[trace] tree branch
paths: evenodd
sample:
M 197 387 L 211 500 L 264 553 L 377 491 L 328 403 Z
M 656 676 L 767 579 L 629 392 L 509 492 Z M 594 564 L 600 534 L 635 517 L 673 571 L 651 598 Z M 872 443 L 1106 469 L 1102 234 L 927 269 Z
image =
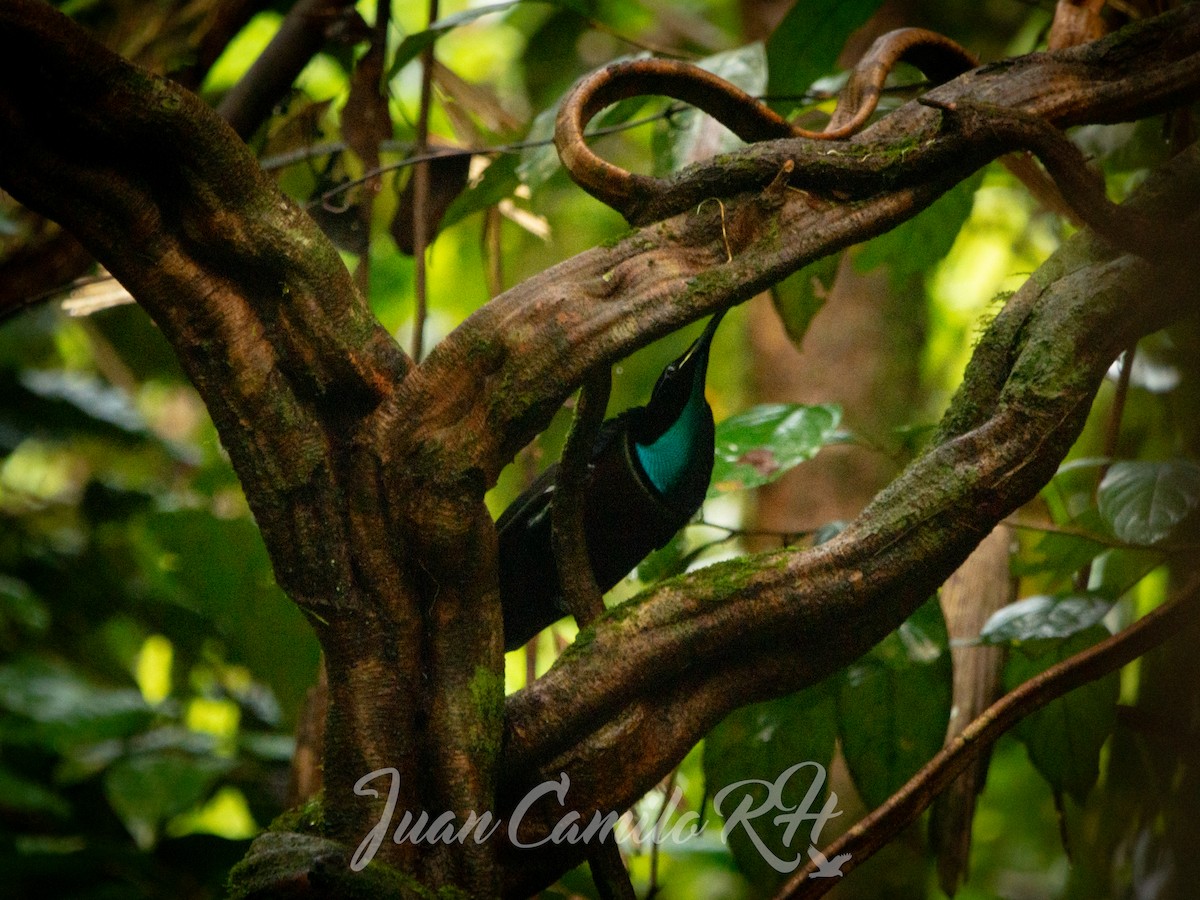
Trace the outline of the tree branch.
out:
M 298 0 L 288 12 L 271 42 L 246 73 L 222 99 L 217 108 L 218 112 L 245 141 L 269 118 L 274 107 L 291 89 L 297 77 L 312 58 L 325 44 L 327 32 L 338 17 L 353 13 L 353 3 L 348 0 Z
M 1116 670 L 1180 633 L 1185 624 L 1200 612 L 1195 585 L 1181 597 L 1164 604 L 1120 632 L 1035 676 L 987 708 L 884 804 L 866 816 L 822 852 L 827 859 L 846 853 L 849 858 L 841 865 L 841 873 L 848 874 L 913 822 L 968 764 L 1026 716 L 1072 690 Z M 817 867 L 810 862 L 794 873 L 776 895 L 776 900 L 822 897 L 838 883 L 835 879 L 808 880 Z
M 587 485 L 593 447 L 604 417 L 611 390 L 611 371 L 605 367 L 586 380 L 580 392 L 574 421 L 564 447 L 554 488 L 551 531 L 552 546 L 564 599 L 581 630 L 605 612 L 602 593 L 597 584 L 588 553 L 584 523 L 584 492 Z
M 248 137 L 265 121 L 309 59 L 296 56 L 307 48 L 311 56 L 323 45 L 325 31 L 333 17 L 334 9 L 325 12 L 322 18 L 313 18 L 314 6 L 331 6 L 328 0 L 316 4 L 305 2 L 297 4 L 289 13 L 279 35 L 271 43 L 260 60 L 227 95 L 218 110 L 242 136 Z M 86 272 L 96 261 L 70 233 L 62 233 L 44 244 L 4 261 L 0 270 L 0 321 L 47 300 L 47 292 L 66 284 Z M 203 36 L 196 61 L 174 76 L 185 87 L 195 91 L 218 55 L 261 3 L 251 0 L 234 0 L 223 4 L 211 14 L 211 27 Z M 307 34 L 308 40 L 296 39 L 302 33 Z M 347 3 L 336 3 L 333 7 L 347 7 Z M 291 80 L 281 81 L 291 71 Z
M 1185 257 L 1175 269 L 1121 256 L 1083 238 L 1055 257 L 990 326 L 935 444 L 840 537 L 806 554 L 773 553 L 677 579 L 605 616 L 547 675 L 504 703 L 495 532 L 481 500 L 501 469 L 586 376 L 670 330 L 747 298 L 812 260 L 886 230 L 923 209 L 978 166 L 1012 148 L 983 129 L 941 131 L 942 112 L 912 103 L 829 155 L 829 145 L 773 141 L 689 170 L 672 181 L 670 209 L 688 210 L 631 235 L 613 247 L 579 255 L 487 304 L 415 367 L 374 320 L 333 249 L 307 216 L 276 192 L 234 133 L 192 95 L 107 53 L 44 3 L 11 0 L 0 6 L 0 185 L 75 233 L 155 318 L 205 399 L 251 503 L 284 590 L 313 617 L 330 665 L 329 753 L 339 764 L 326 769 L 327 826 L 340 840 L 367 833 L 382 804 L 353 793 L 355 779 L 387 765 L 401 772 L 400 809 L 466 813 L 487 808 L 498 790 L 499 812 L 547 772 L 570 771 L 574 809 L 624 808 L 650 787 L 730 708 L 813 683 L 856 657 L 902 621 L 1001 518 L 1037 492 L 1072 443 L 1110 360 L 1138 336 L 1174 318 L 1179 297 L 1191 295 L 1200 261 Z M 1064 124 L 1144 115 L 1195 94 L 1200 80 L 1200 8 L 1193 4 L 1092 47 L 985 67 L 938 89 L 935 100 L 1008 106 Z M 471 844 L 455 850 L 389 844 L 385 857 L 433 885 L 454 884 L 484 896 L 496 888 L 495 848 Z M 1200 197 L 1200 166 L 1193 152 L 1169 173 L 1172 197 L 1152 211 L 1163 221 L 1185 221 Z M 549 848 L 506 859 L 508 886 L 526 885 L 578 857 L 583 848 Z M 809 194 L 764 190 L 789 165 Z M 535 832 L 548 820 L 526 817 Z
M 658 215 L 672 217 L 638 230 L 614 246 L 586 252 L 518 285 L 474 314 L 433 350 L 423 367 L 430 385 L 476 402 L 447 404 L 431 390 L 416 404 L 436 427 L 471 434 L 473 459 L 490 485 L 517 450 L 545 427 L 553 413 L 596 365 L 609 364 L 670 331 L 748 298 L 814 260 L 885 231 L 920 211 L 980 166 L 1021 146 L 1019 139 L 989 132 L 988 127 L 942 130 L 942 112 L 913 101 L 843 144 L 795 139 L 762 142 L 687 169 L 665 183 Z M 1094 45 L 1023 57 L 974 70 L 926 95 L 937 103 L 984 106 L 1042 117 L 1059 126 L 1130 119 L 1153 114 L 1200 94 L 1200 8 L 1193 5 L 1126 29 Z M 793 165 L 792 186 L 800 188 L 779 205 L 763 203 L 763 191 L 786 165 Z M 700 204 L 709 197 L 722 197 L 732 229 L 734 259 L 727 263 L 715 204 Z M 566 343 L 576 349 L 565 358 L 559 349 Z

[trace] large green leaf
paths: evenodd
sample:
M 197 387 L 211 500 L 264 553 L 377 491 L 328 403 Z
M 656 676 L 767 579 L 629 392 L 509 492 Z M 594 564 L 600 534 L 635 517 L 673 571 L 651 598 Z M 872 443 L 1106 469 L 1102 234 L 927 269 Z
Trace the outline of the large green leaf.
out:
M 864 800 L 871 806 L 878 806 L 913 776 L 943 746 L 951 705 L 951 663 L 948 651 L 948 637 L 940 606 L 935 597 L 927 602 L 861 660 L 847 668 L 841 679 L 838 694 L 839 735 L 847 765 Z
M 799 349 L 813 319 L 824 305 L 829 291 L 832 287 L 842 257 L 842 253 L 835 253 L 809 264 L 774 286 L 772 296 L 775 308 L 792 343 Z
M 478 183 L 462 193 L 451 203 L 442 218 L 440 226 L 443 231 L 473 213 L 494 206 L 502 200 L 512 195 L 520 183 L 516 172 L 520 156 L 510 153 L 501 154 L 487 167 Z
M 526 185 L 531 189 L 535 189 L 544 183 L 562 167 L 553 140 L 558 104 L 537 114 L 526 135 L 526 147 L 522 151 L 515 172 L 521 183 Z
M 902 285 L 912 277 L 922 277 L 929 272 L 947 255 L 971 212 L 976 191 L 982 182 L 984 172 L 980 170 L 945 193 L 927 209 L 888 232 L 866 243 L 854 259 L 857 270 L 868 271 L 882 265 L 887 265 L 893 285 Z
M 1019 643 L 1024 641 L 1067 638 L 1090 628 L 1100 622 L 1112 607 L 1113 600 L 1097 594 L 1086 593 L 1057 596 L 1034 596 L 1008 605 L 996 611 L 982 627 L 980 637 L 983 642 L 992 644 Z
M 276 692 L 282 705 L 292 715 L 315 678 L 318 656 L 317 641 L 305 617 L 275 584 L 271 565 L 258 530 L 249 518 L 219 519 L 199 510 L 182 510 L 149 515 L 139 539 L 143 570 L 153 577 L 159 595 L 205 617 L 228 648 L 231 661 L 244 663 Z
M 835 434 L 841 418 L 841 408 L 835 405 L 764 404 L 728 418 L 716 426 L 716 452 L 709 497 L 730 491 L 754 487 L 774 481 L 800 463 L 812 458 Z
M 1032 763 L 1056 793 L 1066 792 L 1082 804 L 1098 776 L 1100 750 L 1115 724 L 1115 711 L 1119 693 L 1119 673 L 1115 672 L 1084 685 L 1057 699 L 1023 719 L 1012 733 L 1024 743 Z M 1010 654 L 1004 672 L 1004 684 L 1009 691 L 1056 664 L 1108 637 L 1110 633 L 1101 626 L 1094 626 L 1048 648 L 1044 644 L 1019 647 Z
M 1098 493 L 1098 503 L 1101 516 L 1117 538 L 1131 544 L 1152 545 L 1166 538 L 1177 524 L 1189 515 L 1200 502 L 1200 465 L 1190 460 L 1174 460 L 1165 462 L 1127 461 L 1113 463 L 1101 482 Z
M 775 884 L 783 875 L 767 860 L 772 856 L 781 862 L 804 864 L 815 820 L 811 817 L 796 824 L 776 819 L 790 807 L 801 815 L 820 815 L 828 793 L 827 770 L 834 751 L 836 731 L 836 707 L 829 681 L 792 695 L 738 709 L 725 718 L 705 739 L 703 763 L 707 794 L 726 821 L 726 841 L 743 871 L 758 884 Z M 779 788 L 773 801 L 772 789 Z
M 667 139 L 669 150 L 664 168 L 669 172 L 676 171 L 700 159 L 736 149 L 741 142 L 729 132 L 723 132 L 714 144 L 708 118 L 693 107 L 687 107 L 678 114 L 670 117 Z M 718 76 L 753 96 L 765 93 L 767 82 L 767 67 L 764 49 L 760 43 L 752 43 L 697 61 L 696 65 Z
M 142 730 L 154 716 L 137 690 L 101 687 L 90 682 L 64 665 L 51 663 L 37 657 L 27 656 L 0 667 L 0 709 L 9 714 L 0 720 L 0 742 L 41 746 L 63 751 L 78 745 L 116 738 L 125 738 Z
M 130 755 L 114 763 L 104 775 L 104 789 L 109 802 L 139 846 L 146 848 L 153 846 L 159 835 L 161 826 L 170 818 L 192 808 L 202 801 L 215 785 L 218 779 L 232 768 L 234 761 L 209 755 L 201 756 L 172 752 L 154 752 Z
M 806 91 L 815 80 L 834 71 L 839 56 L 849 35 L 866 21 L 881 4 L 881 0 L 808 0 L 794 4 L 767 42 L 767 56 L 769 75 L 769 93 L 773 96 L 798 95 Z
M 1012 573 L 1017 576 L 1026 576 L 1045 574 L 1058 579 L 1063 579 L 1073 575 L 1103 552 L 1104 544 L 1083 535 L 1065 532 L 1049 531 L 1040 535 L 1033 546 L 1012 560 Z

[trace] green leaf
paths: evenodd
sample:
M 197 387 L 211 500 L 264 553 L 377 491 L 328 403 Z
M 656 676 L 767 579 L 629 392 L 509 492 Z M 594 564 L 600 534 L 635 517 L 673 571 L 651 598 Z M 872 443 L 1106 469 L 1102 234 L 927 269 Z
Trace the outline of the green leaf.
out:
M 520 0 L 508 0 L 508 2 L 501 2 L 479 6 L 439 19 L 428 29 L 407 35 L 398 46 L 386 76 L 388 81 L 395 77 L 405 66 L 419 55 L 426 47 L 430 46 L 445 34 L 457 27 L 471 22 L 487 14 L 503 12 L 517 5 Z
M 46 815 L 65 820 L 70 814 L 70 805 L 61 796 L 38 783 L 23 777 L 0 765 L 0 809 L 6 813 Z
M 146 518 L 138 546 L 143 555 L 142 569 L 157 579 L 155 586 L 160 596 L 207 618 L 230 652 L 231 661 L 243 662 L 272 688 L 283 707 L 293 715 L 315 676 L 319 652 L 314 634 L 303 614 L 275 584 L 272 568 L 258 529 L 249 518 L 218 519 L 198 509 L 157 513 Z
M 931 270 L 947 255 L 972 210 L 975 194 L 983 179 L 984 172 L 980 170 L 948 191 L 925 210 L 886 233 L 866 243 L 854 258 L 856 270 L 865 272 L 885 264 L 888 268 L 892 284 L 901 286 L 912 277 L 922 277 Z
M 167 752 L 138 754 L 126 757 L 113 764 L 104 775 L 104 789 L 110 804 L 140 847 L 146 849 L 153 846 L 158 837 L 160 827 L 167 819 L 184 812 L 199 804 L 213 788 L 220 777 L 232 768 L 234 760 Z
M 25 657 L 0 668 L 0 708 L 11 714 L 0 721 L 0 742 L 30 744 L 63 750 L 77 745 L 130 736 L 143 729 L 153 716 L 138 690 L 103 688 L 90 683 L 64 666 L 49 663 L 36 657 Z
M 1037 542 L 1029 551 L 1014 558 L 1011 567 L 1013 575 L 1025 576 L 1047 574 L 1057 578 L 1068 578 L 1103 552 L 1104 545 L 1085 536 L 1061 532 L 1045 532 L 1038 537 Z
M 1044 595 L 1034 596 L 1008 605 L 996 611 L 982 627 L 980 637 L 983 642 L 990 644 L 1015 643 L 1032 640 L 1063 639 L 1089 629 L 1101 621 L 1111 608 L 1114 601 L 1103 596 L 1089 593 L 1051 596 Z
M 673 172 L 699 160 L 718 153 L 732 151 L 742 144 L 730 131 L 721 131 L 719 140 L 714 142 L 710 119 L 693 107 L 686 107 L 683 111 L 669 119 L 668 145 L 670 149 L 667 170 Z M 764 49 L 761 43 L 752 43 L 697 61 L 695 65 L 718 76 L 754 97 L 766 92 L 767 67 Z
M 767 41 L 767 57 L 769 76 L 769 93 L 774 96 L 798 95 L 806 91 L 815 80 L 834 71 L 839 56 L 850 34 L 867 20 L 881 4 L 881 0 L 810 0 L 794 4 Z
M 487 168 L 478 183 L 459 195 L 448 207 L 440 223 L 440 229 L 445 230 L 471 214 L 494 206 L 502 200 L 512 195 L 520 183 L 517 173 L 519 158 L 516 154 L 507 153 L 499 155 Z
M 772 290 L 772 298 L 776 310 L 792 343 L 799 349 L 814 317 L 824 305 L 835 278 L 842 257 L 841 253 L 836 253 L 811 263 L 777 284 Z
M 1115 724 L 1115 713 L 1119 692 L 1119 672 L 1115 672 L 1084 685 L 1057 699 L 1023 719 L 1012 732 L 1025 745 L 1032 764 L 1056 792 L 1066 792 L 1082 804 L 1098 778 L 1100 750 Z M 1010 654 L 1004 672 L 1005 689 L 1009 691 L 1049 668 L 1108 637 L 1110 633 L 1100 625 L 1093 627 L 1038 653 L 1031 647 L 1020 647 Z
M 1152 545 L 1166 538 L 1178 523 L 1188 516 L 1200 502 L 1200 465 L 1190 460 L 1175 460 L 1166 462 L 1128 461 L 1113 463 L 1099 485 L 1098 504 L 1102 518 L 1118 539 L 1131 544 Z
M 30 435 L 77 440 L 81 435 L 98 437 L 125 446 L 134 441 L 151 437 L 144 422 L 125 394 L 87 376 L 59 371 L 29 369 L 18 374 L 0 370 L 0 395 L 6 399 L 0 413 L 0 446 L 13 448 Z
M 6 632 L 11 628 L 33 633 L 43 633 L 50 625 L 50 614 L 44 602 L 38 598 L 25 582 L 0 573 L 0 633 Z
M 1163 556 L 1159 551 L 1143 549 L 1113 548 L 1106 551 L 1097 556 L 1092 565 L 1089 586 L 1090 592 L 1115 602 L 1123 596 L 1163 563 Z
M 748 804 L 747 821 L 729 831 L 726 840 L 740 867 L 753 880 L 761 884 L 776 884 L 782 875 L 769 865 L 750 833 L 750 826 L 769 852 L 782 860 L 806 862 L 813 820 L 809 818 L 795 827 L 775 819 L 789 806 L 801 813 L 819 814 L 828 792 L 826 773 L 835 748 L 836 722 L 834 694 L 828 681 L 792 695 L 738 709 L 725 718 L 705 739 L 703 763 L 707 796 L 715 803 L 721 797 L 719 812 L 727 819 L 735 814 L 742 803 Z M 781 802 L 769 807 L 769 786 L 780 783 Z M 761 813 L 752 819 L 748 817 L 761 808 Z
M 557 103 L 536 116 L 527 133 L 525 140 L 527 145 L 521 153 L 520 160 L 515 169 L 516 174 L 522 184 L 535 189 L 547 181 L 562 167 L 553 141 L 558 105 Z
M 1032 760 L 1055 790 L 1067 790 L 1082 803 L 1097 775 L 1100 748 L 1115 725 L 1116 704 L 1119 698 L 1119 672 L 1112 672 L 1102 678 L 1079 687 L 1022 720 L 1012 732 L 1026 745 Z M 1110 637 L 1110 633 L 1104 626 L 1098 625 L 1057 644 L 1045 651 L 1032 647 L 1019 648 L 1009 656 L 1003 677 L 1006 692 L 1012 691 L 1030 679 Z
M 636 568 L 638 580 L 646 585 L 681 573 L 685 569 L 689 539 L 686 533 L 688 529 L 683 529 L 678 533 L 660 549 L 652 552 Z
M 27 370 L 20 375 L 20 382 L 27 390 L 44 399 L 62 401 L 71 405 L 98 421 L 106 423 L 133 434 L 147 434 L 148 430 L 145 421 L 134 405 L 126 392 L 113 387 L 96 378 L 80 372 L 44 370 Z
M 841 408 L 835 405 L 765 404 L 726 419 L 716 426 L 715 448 L 716 452 L 709 498 L 729 491 L 755 487 L 775 480 L 800 463 L 810 459 L 833 438 L 841 418 Z
M 858 790 L 869 806 L 878 806 L 910 779 L 943 746 L 951 705 L 951 665 L 946 628 L 936 597 L 921 606 L 910 618 L 858 662 L 847 668 L 838 682 L 838 724 L 843 753 Z

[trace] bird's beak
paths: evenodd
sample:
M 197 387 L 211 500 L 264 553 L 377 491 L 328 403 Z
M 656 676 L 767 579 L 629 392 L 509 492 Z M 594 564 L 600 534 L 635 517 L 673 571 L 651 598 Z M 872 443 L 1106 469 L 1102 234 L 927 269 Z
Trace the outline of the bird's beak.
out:
M 712 317 L 702 333 L 688 349 L 676 365 L 677 369 L 687 365 L 701 349 L 705 349 L 709 347 L 719 325 L 727 310 L 721 310 Z

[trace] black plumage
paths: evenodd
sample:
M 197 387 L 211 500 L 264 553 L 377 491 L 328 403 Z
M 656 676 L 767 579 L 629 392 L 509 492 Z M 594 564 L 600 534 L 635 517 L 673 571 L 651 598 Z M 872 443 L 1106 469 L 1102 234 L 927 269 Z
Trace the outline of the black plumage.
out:
M 646 406 L 631 409 L 602 424 L 594 446 L 584 496 L 584 531 L 593 572 L 601 591 L 609 590 L 652 551 L 665 545 L 695 514 L 707 493 L 714 458 L 714 423 L 704 392 L 710 344 L 722 314 L 712 318 L 702 335 L 662 373 Z M 551 465 L 498 518 L 500 579 L 506 650 L 521 646 L 548 625 L 567 614 L 551 546 L 551 509 L 558 464 Z

